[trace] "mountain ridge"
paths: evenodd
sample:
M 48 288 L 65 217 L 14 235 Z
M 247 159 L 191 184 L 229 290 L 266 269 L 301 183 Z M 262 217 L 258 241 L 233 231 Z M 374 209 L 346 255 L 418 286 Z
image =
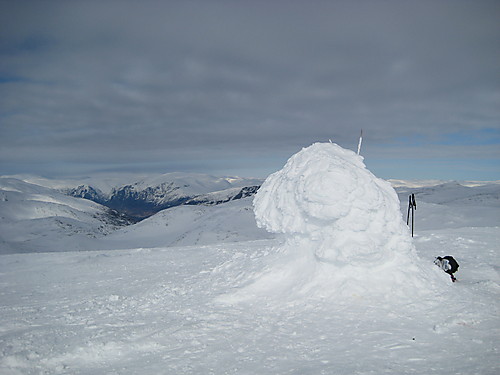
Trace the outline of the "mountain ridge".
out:
M 108 195 L 91 185 L 85 184 L 72 188 L 61 189 L 64 193 L 71 196 L 90 200 L 125 214 L 138 221 L 145 219 L 162 210 L 186 204 L 191 205 L 215 205 L 250 196 L 256 193 L 262 180 L 257 179 L 233 177 L 218 177 L 202 174 L 169 173 L 160 176 L 144 179 L 134 183 L 114 187 Z

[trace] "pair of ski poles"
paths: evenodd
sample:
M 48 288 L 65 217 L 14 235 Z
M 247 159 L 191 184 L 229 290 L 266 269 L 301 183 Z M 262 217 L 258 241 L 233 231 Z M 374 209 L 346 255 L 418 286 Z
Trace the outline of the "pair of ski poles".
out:
M 410 211 L 411 213 L 412 220 L 411 224 L 412 234 L 412 238 L 414 235 L 414 211 L 415 211 L 417 206 L 416 205 L 415 195 L 413 194 L 412 193 L 409 197 L 409 201 L 407 219 L 407 225 L 409 225 Z

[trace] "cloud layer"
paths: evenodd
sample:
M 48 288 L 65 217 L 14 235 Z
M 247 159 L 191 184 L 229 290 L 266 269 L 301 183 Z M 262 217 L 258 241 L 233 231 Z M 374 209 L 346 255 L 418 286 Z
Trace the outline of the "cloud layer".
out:
M 75 2 L 49 1 L 0 1 L 0 109 L 2 173 L 38 171 L 49 174 L 86 172 L 109 169 L 194 170 L 264 174 L 280 168 L 283 161 L 300 147 L 329 139 L 354 150 L 360 128 L 364 128 L 366 164 L 382 165 L 385 159 L 409 157 L 413 163 L 426 162 L 426 158 L 452 160 L 461 157 L 480 164 L 489 160 L 489 178 L 500 178 L 500 170 L 491 161 L 500 159 L 500 46 L 500 5 L 495 1 L 312 1 L 95 1 Z M 397 167 L 385 177 L 400 177 Z

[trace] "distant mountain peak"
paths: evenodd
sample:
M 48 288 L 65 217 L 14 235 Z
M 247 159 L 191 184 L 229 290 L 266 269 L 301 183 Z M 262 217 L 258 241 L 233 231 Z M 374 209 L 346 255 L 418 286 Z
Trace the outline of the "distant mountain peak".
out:
M 106 194 L 88 184 L 83 184 L 71 189 L 66 189 L 65 193 L 75 197 L 88 199 L 106 206 L 140 220 L 150 216 L 161 210 L 185 204 L 192 205 L 200 204 L 207 205 L 215 205 L 250 196 L 256 192 L 262 181 L 258 179 L 248 179 L 237 177 L 218 177 L 206 174 L 173 172 L 145 178 L 133 183 L 117 186 L 111 189 L 110 193 Z

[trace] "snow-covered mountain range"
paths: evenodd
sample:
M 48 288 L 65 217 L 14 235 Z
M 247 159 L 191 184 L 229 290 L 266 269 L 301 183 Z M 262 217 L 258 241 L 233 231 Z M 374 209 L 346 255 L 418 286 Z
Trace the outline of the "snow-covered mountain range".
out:
M 194 205 L 202 204 L 207 205 L 214 205 L 249 196 L 255 193 L 263 180 L 226 177 L 218 177 L 202 174 L 169 173 L 151 178 L 143 179 L 137 182 L 114 187 L 110 192 L 106 193 L 91 185 L 85 184 L 70 188 L 62 189 L 66 194 L 76 197 L 88 199 L 116 210 L 137 219 L 143 219 L 152 215 L 157 212 L 167 208 L 178 206 L 183 204 Z
M 161 217 L 169 217 L 169 221 L 177 223 L 169 228 L 179 227 L 180 217 L 186 224 L 190 219 L 194 223 L 198 222 L 197 217 L 210 211 L 206 206 L 214 206 L 252 196 L 258 189 L 261 180 L 210 176 L 202 174 L 170 173 L 141 180 L 137 182 L 110 188 L 104 192 L 97 187 L 105 185 L 96 180 L 88 184 L 82 184 L 72 188 L 70 184 L 79 184 L 78 180 L 64 181 L 51 180 L 27 176 L 18 178 L 0 177 L 0 253 L 84 250 L 92 248 L 96 245 L 91 239 L 103 237 L 121 227 L 129 225 L 165 209 L 183 205 L 181 210 L 164 213 Z M 226 222 L 212 225 L 212 230 L 222 232 L 213 239 L 221 237 L 228 239 L 235 237 L 226 233 L 236 230 L 239 220 L 231 220 L 229 215 L 222 220 Z M 166 233 L 174 237 L 169 243 L 181 243 L 182 234 L 175 231 L 162 231 L 162 239 Z M 254 227 L 252 212 L 247 212 L 244 220 Z M 187 225 L 183 230 L 189 230 L 192 226 Z M 187 208 L 199 205 L 199 209 Z M 159 236 L 152 236 L 150 242 Z M 179 218 L 173 219 L 178 213 Z

